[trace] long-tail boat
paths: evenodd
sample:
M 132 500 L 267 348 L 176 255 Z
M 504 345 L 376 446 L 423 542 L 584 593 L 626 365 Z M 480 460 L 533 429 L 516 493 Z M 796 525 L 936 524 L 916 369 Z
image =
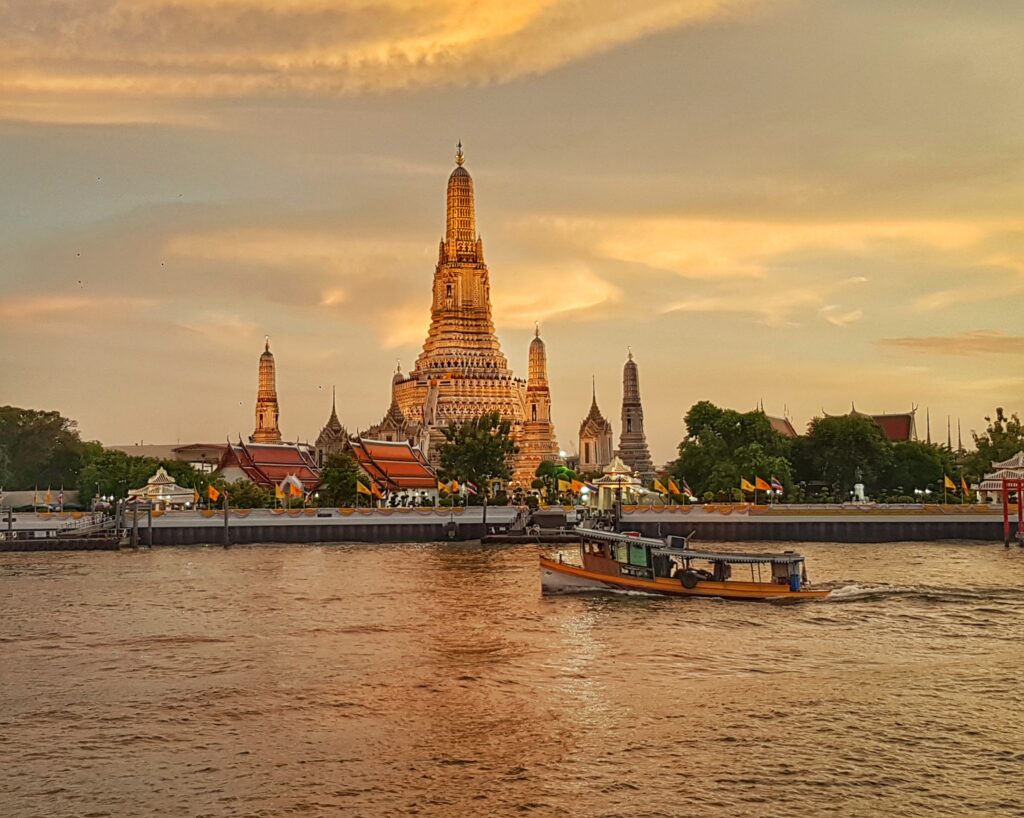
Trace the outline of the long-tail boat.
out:
M 580 539 L 578 560 L 566 560 L 562 551 L 556 557 L 540 556 L 542 591 L 547 592 L 598 590 L 634 591 L 677 596 L 715 597 L 728 599 L 791 602 L 825 598 L 830 592 L 826 590 L 812 590 L 807 579 L 804 556 L 791 551 L 779 554 L 733 553 L 691 549 L 689 537 L 670 536 L 664 540 L 643 537 L 636 533 L 577 528 Z M 743 578 L 734 577 L 734 568 L 743 573 Z M 750 579 L 745 579 L 746 569 L 750 570 Z

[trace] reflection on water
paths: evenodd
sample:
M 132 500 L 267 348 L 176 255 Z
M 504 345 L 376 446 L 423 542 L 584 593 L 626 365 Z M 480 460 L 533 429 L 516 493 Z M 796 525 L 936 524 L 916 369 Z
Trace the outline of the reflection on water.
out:
M 294 548 L 172 549 L 126 553 L 1 555 L 0 560 L 0 799 L 3 815 L 508 815 L 532 812 L 538 815 L 1018 815 L 1024 813 L 1024 711 L 1020 704 L 1024 668 L 1024 553 L 986 545 L 804 545 L 813 581 L 839 590 L 832 601 L 791 606 L 635 596 L 540 596 L 535 548 L 485 549 L 470 545 Z

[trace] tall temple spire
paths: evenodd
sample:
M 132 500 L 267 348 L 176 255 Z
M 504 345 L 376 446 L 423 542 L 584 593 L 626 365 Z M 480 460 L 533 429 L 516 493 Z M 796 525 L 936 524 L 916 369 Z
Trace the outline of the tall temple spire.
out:
M 547 371 L 546 345 L 539 335 L 539 322 L 529 348 L 529 373 L 525 396 L 526 416 L 518 442 L 519 451 L 515 461 L 515 478 L 525 485 L 534 479 L 537 468 L 542 461 L 558 461 L 559 449 L 551 419 L 551 399 Z
M 931 445 L 932 441 L 931 437 L 930 420 L 930 408 L 926 407 L 926 444 Z
M 279 443 L 283 439 L 278 425 L 279 413 L 276 384 L 275 359 L 269 348 L 269 335 L 265 339 L 265 350 L 260 356 L 257 400 L 255 410 L 255 427 L 249 442 L 262 443 Z
M 596 397 L 596 376 L 592 375 L 592 403 L 588 414 L 581 423 L 579 431 L 579 472 L 597 472 L 610 462 L 613 456 L 613 431 L 611 423 L 605 419 L 599 408 Z
M 645 436 L 643 410 L 639 390 L 638 367 L 629 348 L 628 358 L 623 370 L 623 397 L 619 448 L 617 454 L 631 468 L 645 478 L 652 477 L 655 471 Z
M 456 261 L 482 262 L 482 250 L 479 245 L 475 222 L 475 198 L 472 178 L 464 166 L 464 159 L 460 142 L 456 158 L 457 166 L 450 175 L 447 188 L 446 231 L 444 245 L 445 260 Z

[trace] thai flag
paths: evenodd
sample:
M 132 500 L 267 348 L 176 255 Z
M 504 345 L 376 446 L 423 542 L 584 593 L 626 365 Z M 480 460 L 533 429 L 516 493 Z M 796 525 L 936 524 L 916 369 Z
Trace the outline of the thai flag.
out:
M 598 489 L 596 485 L 589 481 L 584 482 L 584 487 L 588 489 L 588 490 L 595 493 Z
M 783 492 L 783 487 L 781 483 L 778 479 L 773 476 L 771 479 L 771 486 L 772 490 L 777 492 L 781 495 Z
M 682 482 L 683 493 L 687 497 L 693 500 L 694 495 L 685 478 Z
M 468 494 L 477 495 L 478 493 L 478 487 L 472 482 L 467 481 L 463 483 L 464 488 L 465 487 Z

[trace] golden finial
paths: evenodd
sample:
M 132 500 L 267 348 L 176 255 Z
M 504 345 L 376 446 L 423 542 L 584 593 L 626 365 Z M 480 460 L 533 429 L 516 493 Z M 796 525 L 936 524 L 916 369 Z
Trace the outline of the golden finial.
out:
M 627 347 L 628 353 L 628 359 L 629 361 L 633 361 L 633 356 L 631 346 Z
M 265 335 L 265 352 L 269 352 L 269 335 Z
M 457 143 L 456 162 L 458 166 L 462 166 L 465 160 L 462 148 L 461 140 Z
M 539 326 L 539 321 L 535 321 L 535 337 L 538 338 L 540 333 Z

